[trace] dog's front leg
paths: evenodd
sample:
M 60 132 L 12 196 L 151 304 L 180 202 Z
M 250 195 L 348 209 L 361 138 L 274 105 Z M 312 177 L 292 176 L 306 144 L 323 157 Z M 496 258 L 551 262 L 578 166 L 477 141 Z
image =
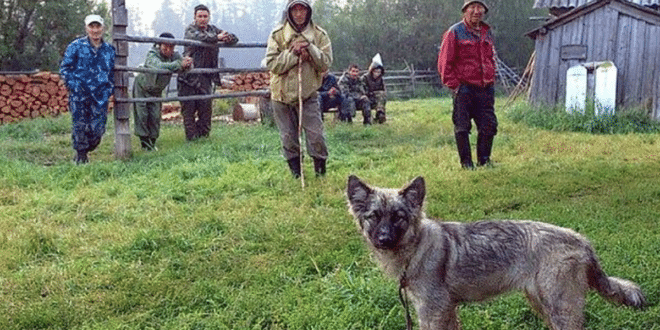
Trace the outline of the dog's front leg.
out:
M 457 313 L 456 306 L 449 306 L 442 308 L 427 308 L 423 307 L 418 310 L 420 330 L 460 330 L 461 328 L 460 321 Z

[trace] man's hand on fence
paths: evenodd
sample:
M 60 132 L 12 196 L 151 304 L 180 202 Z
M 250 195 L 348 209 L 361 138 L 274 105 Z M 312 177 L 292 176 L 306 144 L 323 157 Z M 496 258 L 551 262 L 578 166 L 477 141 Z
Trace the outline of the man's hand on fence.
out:
M 193 64 L 193 60 L 191 57 L 187 56 L 184 56 L 182 62 L 182 68 L 185 70 L 191 69 Z
M 217 35 L 218 41 L 223 42 L 230 42 L 232 41 L 232 37 L 231 34 L 226 31 L 223 31 Z

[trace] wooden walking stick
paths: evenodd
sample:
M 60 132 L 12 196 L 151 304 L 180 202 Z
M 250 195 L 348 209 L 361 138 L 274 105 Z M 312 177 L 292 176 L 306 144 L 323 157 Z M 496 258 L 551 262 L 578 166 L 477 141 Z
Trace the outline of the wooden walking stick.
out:
M 302 57 L 298 57 L 298 94 L 299 92 L 298 99 L 299 103 L 298 120 L 298 134 L 299 150 L 300 168 L 300 172 L 301 184 L 303 190 L 305 188 L 305 184 L 303 166 L 304 162 L 303 161 L 302 133 L 302 124 L 303 120 L 302 119 L 303 113 L 302 90 Z

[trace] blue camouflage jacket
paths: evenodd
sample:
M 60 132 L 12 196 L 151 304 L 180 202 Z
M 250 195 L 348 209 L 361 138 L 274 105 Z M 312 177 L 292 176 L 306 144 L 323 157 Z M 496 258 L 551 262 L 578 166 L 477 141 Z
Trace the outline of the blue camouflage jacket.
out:
M 91 96 L 96 103 L 100 105 L 108 101 L 109 97 L 113 93 L 114 83 L 114 77 L 113 73 L 115 61 L 115 51 L 114 47 L 104 41 L 97 50 L 92 46 L 87 36 L 75 40 L 68 45 L 62 61 L 60 65 L 60 73 L 67 85 L 70 95 L 72 101 L 80 101 Z

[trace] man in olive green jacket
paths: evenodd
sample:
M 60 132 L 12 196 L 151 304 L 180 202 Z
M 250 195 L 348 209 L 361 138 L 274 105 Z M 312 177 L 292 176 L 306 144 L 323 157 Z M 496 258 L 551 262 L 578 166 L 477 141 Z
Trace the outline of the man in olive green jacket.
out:
M 134 106 L 134 127 L 135 135 L 140 138 L 142 148 L 145 150 L 155 150 L 155 142 L 159 135 L 161 116 L 161 102 L 136 102 Z M 178 72 L 190 68 L 192 64 L 192 58 L 188 57 L 182 57 L 178 52 L 174 51 L 175 44 L 161 43 L 154 44 L 154 46 L 147 54 L 144 67 L 155 69 L 163 69 L 172 72 Z M 133 98 L 140 98 L 161 97 L 163 91 L 169 83 L 173 73 L 139 73 L 135 79 L 133 87 Z M 175 39 L 171 33 L 165 32 L 158 37 L 163 38 Z
M 274 117 L 279 130 L 284 156 L 294 177 L 301 176 L 301 153 L 299 139 L 299 96 L 302 96 L 302 128 L 305 132 L 308 153 L 313 159 L 316 176 L 325 175 L 328 153 L 324 137 L 322 115 L 318 105 L 317 92 L 322 83 L 324 73 L 332 65 L 332 51 L 330 39 L 325 31 L 312 22 L 312 8 L 308 0 L 288 0 L 283 22 L 273 30 L 269 36 L 266 55 L 266 64 L 271 73 L 271 95 Z M 301 61 L 301 72 L 299 80 L 299 61 Z M 303 93 L 298 93 L 300 87 Z

